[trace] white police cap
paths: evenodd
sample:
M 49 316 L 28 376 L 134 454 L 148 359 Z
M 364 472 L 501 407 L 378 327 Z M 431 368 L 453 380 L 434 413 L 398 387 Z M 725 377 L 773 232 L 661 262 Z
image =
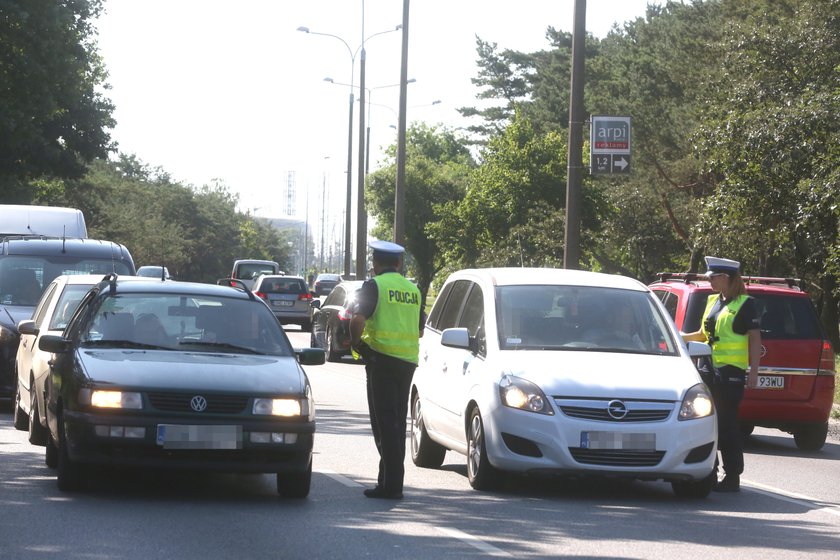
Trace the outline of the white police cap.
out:
M 708 271 L 704 275 L 708 277 L 713 274 L 722 273 L 729 275 L 733 275 L 738 273 L 740 269 L 740 264 L 738 261 L 716 257 L 706 255 L 705 260 Z
M 375 240 L 368 243 L 370 247 L 375 253 L 379 253 L 395 255 L 402 255 L 405 251 L 404 247 L 392 242 L 381 240 Z

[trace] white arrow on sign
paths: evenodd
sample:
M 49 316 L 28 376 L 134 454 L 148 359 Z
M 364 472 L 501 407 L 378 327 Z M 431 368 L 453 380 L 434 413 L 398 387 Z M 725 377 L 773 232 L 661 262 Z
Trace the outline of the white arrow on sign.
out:
M 621 158 L 613 162 L 614 167 L 619 167 L 622 171 L 630 164 L 623 158 L 625 157 L 621 157 Z

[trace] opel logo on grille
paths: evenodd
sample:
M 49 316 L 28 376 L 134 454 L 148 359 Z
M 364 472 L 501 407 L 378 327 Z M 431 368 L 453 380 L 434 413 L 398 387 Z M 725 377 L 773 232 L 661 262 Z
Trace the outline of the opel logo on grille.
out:
M 622 401 L 614 400 L 609 402 L 607 407 L 607 411 L 610 417 L 617 420 L 621 420 L 627 415 L 628 411 L 626 405 Z
M 192 409 L 197 412 L 203 412 L 207 407 L 207 400 L 202 396 L 194 396 L 190 401 L 190 405 Z

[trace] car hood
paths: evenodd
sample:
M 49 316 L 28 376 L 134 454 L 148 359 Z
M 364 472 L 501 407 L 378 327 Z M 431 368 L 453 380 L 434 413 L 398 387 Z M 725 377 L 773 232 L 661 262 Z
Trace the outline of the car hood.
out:
M 19 321 L 31 319 L 34 308 L 35 307 L 31 306 L 0 305 L 0 324 L 17 332 L 17 324 Z
M 681 400 L 686 390 L 701 380 L 692 362 L 683 356 L 668 356 L 586 351 L 504 351 L 502 355 L 503 372 L 533 381 L 549 396 L 562 397 L 627 398 L 660 399 L 672 401 Z
M 93 383 L 104 385 L 116 385 L 127 388 L 141 388 L 168 391 L 193 391 L 198 390 L 256 394 L 298 394 L 304 391 L 304 374 L 295 357 L 146 350 L 112 349 L 79 349 L 76 354 L 87 376 Z

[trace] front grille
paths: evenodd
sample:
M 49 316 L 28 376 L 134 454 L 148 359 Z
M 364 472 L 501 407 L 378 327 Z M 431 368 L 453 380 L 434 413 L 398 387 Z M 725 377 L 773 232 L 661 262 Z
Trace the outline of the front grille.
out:
M 658 465 L 664 456 L 665 451 L 643 451 L 621 450 L 596 450 L 580 448 L 569 448 L 571 455 L 578 463 L 596 465 L 615 467 L 652 467 Z
M 580 419 L 613 422 L 649 422 L 662 421 L 667 419 L 671 413 L 671 409 L 633 409 L 629 410 L 626 416 L 620 419 L 617 419 L 610 416 L 606 407 L 593 408 L 578 406 L 561 406 L 561 411 L 567 416 Z
M 152 392 L 147 394 L 151 405 L 158 410 L 170 412 L 195 412 L 190 405 L 191 398 L 201 393 L 178 393 Z M 244 396 L 216 395 L 201 395 L 207 399 L 207 408 L 199 414 L 240 414 L 244 412 L 248 403 L 248 397 Z

